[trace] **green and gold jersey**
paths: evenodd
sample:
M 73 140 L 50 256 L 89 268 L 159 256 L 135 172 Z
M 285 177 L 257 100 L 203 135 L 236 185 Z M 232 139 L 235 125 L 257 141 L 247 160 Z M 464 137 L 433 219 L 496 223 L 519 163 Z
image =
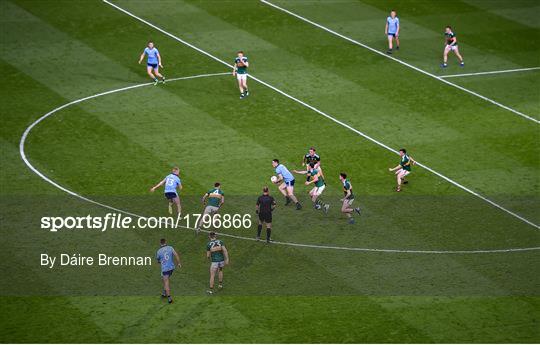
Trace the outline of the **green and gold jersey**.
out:
M 244 65 L 244 63 L 248 62 L 248 58 L 245 56 L 241 57 L 236 57 L 235 60 L 236 72 L 239 74 L 246 74 L 247 72 L 247 66 Z M 240 65 L 241 63 L 241 67 Z
M 452 32 L 448 33 L 446 33 L 444 34 L 446 39 L 447 44 L 453 46 L 457 45 L 457 39 L 454 38 L 456 37 L 455 34 Z
M 319 174 L 318 179 L 315 183 L 316 188 L 317 187 L 321 187 L 325 185 L 324 180 L 321 174 L 320 176 Z M 312 169 L 310 175 L 311 176 L 313 177 L 316 176 L 319 172 L 320 171 L 316 169 Z
M 211 251 L 211 261 L 214 262 L 219 262 L 224 261 L 224 257 L 223 248 L 224 244 L 222 240 L 217 239 L 215 240 L 211 240 L 207 245 L 207 251 Z
M 223 190 L 222 192 L 220 188 L 216 188 L 209 190 L 207 193 L 208 198 L 207 203 L 208 206 L 220 207 L 221 201 L 224 195 Z
M 411 165 L 410 160 L 407 154 L 404 154 L 401 159 L 400 164 L 403 169 L 409 171 L 411 171 Z
M 347 195 L 347 191 L 350 191 L 350 195 L 346 198 L 349 199 L 354 199 L 354 196 L 351 183 L 350 182 L 348 179 L 345 179 L 343 182 L 343 189 L 345 197 Z

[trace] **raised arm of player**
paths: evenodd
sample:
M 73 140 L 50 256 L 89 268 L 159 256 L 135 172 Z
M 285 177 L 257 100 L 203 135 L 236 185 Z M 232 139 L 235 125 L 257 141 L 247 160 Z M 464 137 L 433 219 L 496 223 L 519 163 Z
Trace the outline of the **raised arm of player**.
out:
M 400 164 L 398 165 L 397 166 L 393 168 L 389 168 L 389 171 L 393 171 L 397 170 L 401 168 L 401 165 Z
M 149 192 L 154 192 L 157 188 L 161 187 L 165 182 L 165 179 L 164 179 L 161 181 L 149 190 L 151 191 Z

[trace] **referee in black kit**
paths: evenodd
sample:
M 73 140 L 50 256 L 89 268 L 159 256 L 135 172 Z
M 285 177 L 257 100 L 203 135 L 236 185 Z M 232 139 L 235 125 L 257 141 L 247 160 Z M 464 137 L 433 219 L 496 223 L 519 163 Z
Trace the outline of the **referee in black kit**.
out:
M 256 208 L 256 212 L 258 215 L 259 219 L 257 231 L 257 235 L 256 239 L 260 240 L 263 224 L 264 222 L 266 225 L 266 242 L 270 243 L 271 239 L 272 217 L 272 212 L 276 205 L 275 199 L 269 195 L 269 190 L 266 185 L 263 189 L 263 194 L 257 199 Z

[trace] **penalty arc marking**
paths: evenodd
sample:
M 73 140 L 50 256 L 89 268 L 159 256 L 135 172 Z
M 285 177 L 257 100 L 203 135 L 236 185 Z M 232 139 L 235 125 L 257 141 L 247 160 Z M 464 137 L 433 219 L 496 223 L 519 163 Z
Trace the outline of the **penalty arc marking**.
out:
M 20 156 L 29 169 L 45 181 L 66 193 L 85 201 L 107 209 L 128 215 L 137 218 L 147 219 L 147 217 L 101 203 L 79 194 L 59 184 L 48 177 L 31 164 L 25 152 L 25 147 L 26 141 L 32 129 L 37 125 L 49 117 L 61 110 L 88 100 L 116 93 L 153 85 L 153 83 L 143 83 L 104 92 L 72 101 L 56 108 L 40 117 L 26 128 L 21 138 L 19 146 Z M 499 249 L 473 250 L 422 250 L 366 248 L 348 247 L 325 245 L 295 243 L 289 242 L 273 241 L 274 244 L 296 247 L 319 249 L 339 250 L 344 251 L 391 253 L 414 254 L 483 254 L 498 253 L 521 252 L 540 250 L 540 247 L 515 248 Z M 168 82 L 216 76 L 228 75 L 230 72 L 205 74 L 184 77 L 174 78 L 169 79 Z M 256 239 L 248 237 L 235 235 L 226 233 L 220 233 L 221 236 L 244 240 L 256 241 Z M 195 228 L 183 226 L 178 227 L 195 231 Z M 201 230 L 207 233 L 207 230 Z

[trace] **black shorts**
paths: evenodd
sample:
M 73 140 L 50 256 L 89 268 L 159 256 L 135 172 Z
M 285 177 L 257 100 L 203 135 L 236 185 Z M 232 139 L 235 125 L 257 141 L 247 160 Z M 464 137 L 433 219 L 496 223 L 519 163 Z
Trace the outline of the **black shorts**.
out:
M 150 63 L 147 63 L 147 67 L 150 67 L 154 69 L 157 69 L 158 65 L 157 63 L 152 63 L 154 64 Z
M 177 193 L 171 192 L 167 192 L 166 194 L 165 192 L 165 196 L 168 200 L 172 200 L 178 197 Z
M 174 270 L 170 270 L 168 271 L 162 272 L 162 277 L 169 277 L 173 274 Z
M 259 213 L 259 220 L 262 222 L 267 223 L 271 223 L 272 221 L 272 213 L 270 212 L 261 212 L 263 213 Z

